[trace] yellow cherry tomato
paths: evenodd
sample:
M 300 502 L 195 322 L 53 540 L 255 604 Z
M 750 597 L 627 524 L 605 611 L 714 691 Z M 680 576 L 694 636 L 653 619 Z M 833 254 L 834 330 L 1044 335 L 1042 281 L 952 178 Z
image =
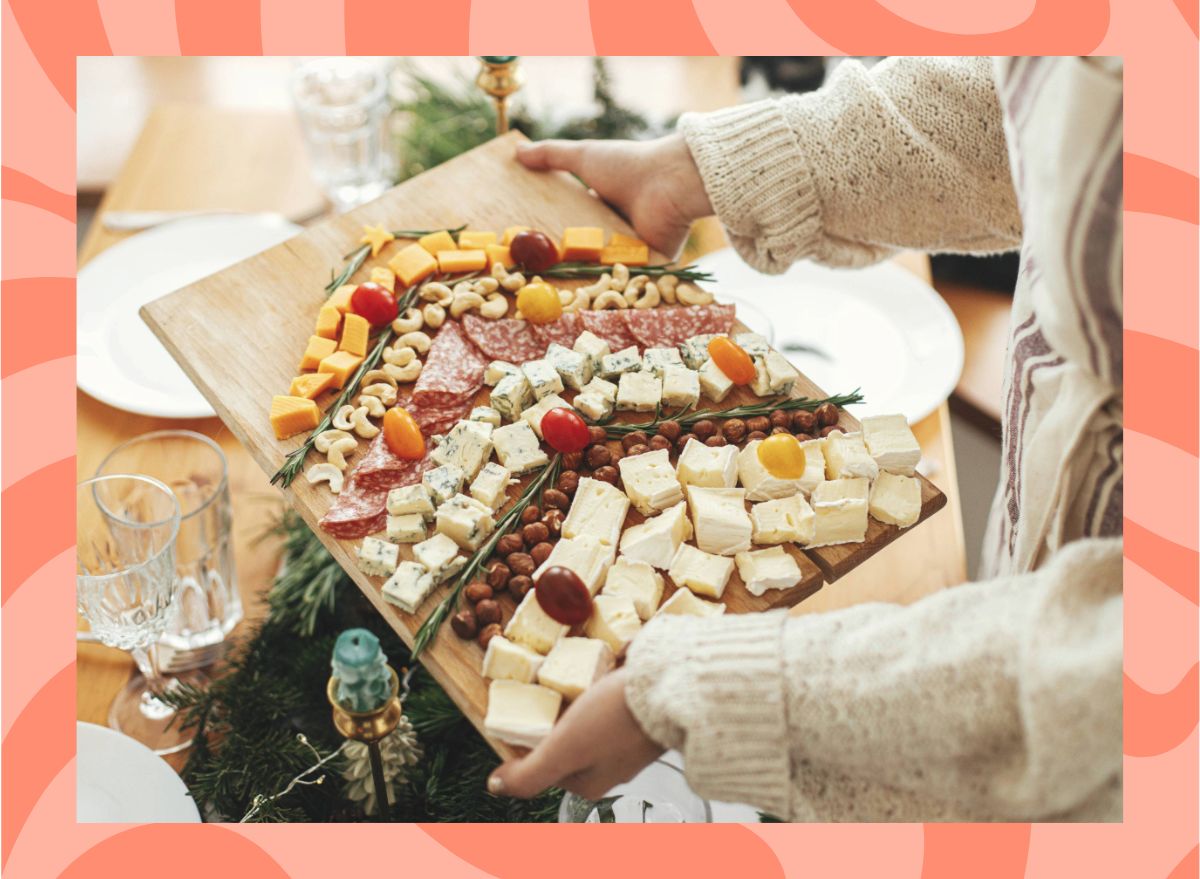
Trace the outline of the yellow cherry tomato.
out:
M 716 365 L 735 385 L 747 385 L 755 379 L 755 368 L 749 354 L 731 339 L 725 336 L 719 336 L 710 340 L 708 347 L 709 355 Z
M 534 282 L 525 285 L 517 293 L 517 308 L 526 320 L 535 324 L 543 324 L 555 321 L 562 315 L 562 306 L 555 288 L 547 283 Z
M 780 433 L 772 435 L 761 441 L 757 451 L 759 461 L 771 476 L 781 479 L 800 479 L 806 470 L 806 454 L 799 441 L 792 434 Z
M 389 449 L 398 457 L 405 460 L 419 460 L 424 457 L 426 445 L 420 428 L 407 410 L 401 407 L 394 407 L 385 413 L 383 421 L 384 440 Z

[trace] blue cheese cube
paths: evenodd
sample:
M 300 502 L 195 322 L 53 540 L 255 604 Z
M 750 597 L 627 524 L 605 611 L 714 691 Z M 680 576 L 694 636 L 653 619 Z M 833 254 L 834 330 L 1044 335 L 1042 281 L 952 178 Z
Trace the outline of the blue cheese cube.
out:
M 396 488 L 389 491 L 387 498 L 387 513 L 392 516 L 399 516 L 409 514 L 418 514 L 426 518 L 432 518 L 434 511 L 434 506 L 429 487 L 423 483 L 419 483 Z
M 391 515 L 387 517 L 386 531 L 387 539 L 393 543 L 400 544 L 410 544 L 419 542 L 427 538 L 426 520 L 421 514 L 412 513 L 395 516 Z
M 549 464 L 549 458 L 541 448 L 538 438 L 528 423 L 522 421 L 496 429 L 493 434 L 493 442 L 497 456 L 501 464 L 515 475 L 519 475 Z
M 437 533 L 428 539 L 413 546 L 414 560 L 422 565 L 429 573 L 435 584 L 440 583 L 452 576 L 465 565 L 466 559 L 458 556 L 459 547 L 450 537 L 441 533 Z
M 616 402 L 616 409 L 624 411 L 647 412 L 656 412 L 662 397 L 662 380 L 651 372 L 640 371 L 623 373 L 620 377 Z
M 582 354 L 553 342 L 548 347 L 545 358 L 556 370 L 564 386 L 575 390 L 579 390 L 592 379 L 593 370 L 590 360 Z
M 665 369 L 669 366 L 684 366 L 679 350 L 674 347 L 647 348 L 643 355 L 641 368 L 643 372 L 650 372 L 662 379 Z
M 752 391 L 760 397 L 790 394 L 799 375 L 798 371 L 778 351 L 770 350 L 764 355 L 754 358 L 755 376 L 750 385 Z
M 611 402 L 615 402 L 617 394 L 618 388 L 616 384 L 598 376 L 594 376 L 580 391 L 584 393 L 594 393 Z
M 389 576 L 395 571 L 399 558 L 399 546 L 373 537 L 365 537 L 357 550 L 357 558 L 360 569 L 368 575 Z
M 694 407 L 698 404 L 700 393 L 699 373 L 695 370 L 684 366 L 671 365 L 665 368 L 662 379 L 662 402 L 664 406 L 681 409 Z
M 500 413 L 503 419 L 510 422 L 514 422 L 518 420 L 522 411 L 532 402 L 533 396 L 529 383 L 519 371 L 517 374 L 507 374 L 501 378 L 491 393 L 489 399 L 491 408 Z
M 466 480 L 473 479 L 486 460 L 490 457 L 493 447 L 492 434 L 494 429 L 491 424 L 479 421 L 459 420 L 443 440 L 430 455 L 432 461 L 439 465 L 453 464 L 461 469 Z
M 733 387 L 733 383 L 711 359 L 703 364 L 698 371 L 698 376 L 700 388 L 704 396 L 715 402 L 720 402 L 725 398 Z
M 562 392 L 564 388 L 562 380 L 554 366 L 546 359 L 527 361 L 521 367 L 524 375 L 531 387 L 534 398 L 539 401 L 548 396 Z
M 692 337 L 680 344 L 679 348 L 684 365 L 694 370 L 699 370 L 702 365 L 709 360 L 708 345 L 712 339 L 717 338 L 719 334 L 703 334 Z
M 572 349 L 584 356 L 588 361 L 593 374 L 599 373 L 601 370 L 603 357 L 611 353 L 610 346 L 605 340 L 601 339 L 590 331 L 584 330 L 576 339 Z
M 490 509 L 495 510 L 502 506 L 507 497 L 507 490 L 512 477 L 511 471 L 496 462 L 487 462 L 470 486 L 469 492 L 472 497 L 484 504 Z
M 613 401 L 592 392 L 579 392 L 573 401 L 574 407 L 588 420 L 594 423 L 602 422 L 612 414 L 614 405 Z
M 535 404 L 521 413 L 521 420 L 529 425 L 540 439 L 542 436 L 541 421 L 546 412 L 554 408 L 571 408 L 569 403 L 556 394 L 550 394 L 540 400 Z
M 465 475 L 461 468 L 453 464 L 447 464 L 427 470 L 422 478 L 422 483 L 428 491 L 435 505 L 443 503 L 461 491 L 465 480 Z
M 485 370 L 484 377 L 484 381 L 487 386 L 492 387 L 496 386 L 505 376 L 510 375 L 522 376 L 521 368 L 514 364 L 504 361 L 497 360 L 489 363 Z
M 748 332 L 738 334 L 733 337 L 734 342 L 753 358 L 758 357 L 765 356 L 770 349 L 768 340 L 760 334 Z
M 641 360 L 636 346 L 631 346 L 618 352 L 606 355 L 602 358 L 600 374 L 602 378 L 614 379 L 626 373 L 639 371 L 641 367 Z
M 436 513 L 436 528 L 438 533 L 448 536 L 461 548 L 472 551 L 477 550 L 495 528 L 495 521 L 492 515 L 492 509 L 474 498 L 459 494 L 440 506 Z
M 472 409 L 468 417 L 469 421 L 477 421 L 490 424 L 495 427 L 500 427 L 502 420 L 500 413 L 490 406 L 477 406 Z
M 383 597 L 389 602 L 398 606 L 407 613 L 415 613 L 421 604 L 433 590 L 435 585 L 432 577 L 423 565 L 412 561 L 401 561 L 395 571 L 385 583 L 382 589 Z

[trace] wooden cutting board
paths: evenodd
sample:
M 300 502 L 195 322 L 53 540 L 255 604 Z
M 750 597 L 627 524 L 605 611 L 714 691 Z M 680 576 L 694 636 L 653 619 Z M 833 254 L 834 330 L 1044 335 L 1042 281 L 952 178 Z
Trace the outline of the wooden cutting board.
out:
M 341 270 L 343 255 L 357 246 L 363 224 L 381 224 L 388 228 L 450 228 L 466 223 L 472 228 L 498 230 L 511 225 L 527 225 L 558 236 L 566 226 L 591 225 L 633 234 L 624 221 L 569 174 L 528 172 L 513 159 L 517 133 L 496 139 L 400 185 L 368 205 L 312 227 L 291 240 L 143 307 L 142 316 L 225 422 L 267 473 L 273 473 L 304 437 L 276 441 L 266 415 L 272 395 L 286 392 L 314 323 L 331 270 Z M 872 520 L 865 543 L 792 552 L 803 570 L 803 581 L 794 589 L 754 598 L 734 576 L 724 599 L 729 612 L 748 612 L 797 603 L 867 559 L 904 531 Z M 340 541 L 323 532 L 317 524 L 333 499 L 325 485 L 310 486 L 301 475 L 284 494 L 402 639 L 410 645 L 421 622 L 446 592 L 441 586 L 414 615 L 407 615 L 381 599 L 382 578 L 364 576 L 355 562 L 356 541 Z M 446 626 L 421 657 L 424 664 L 481 732 L 486 705 L 486 681 L 479 675 L 483 651 L 472 641 L 459 640 Z M 922 477 L 922 521 L 946 504 L 945 496 Z M 824 397 L 824 392 L 802 376 L 794 392 L 799 396 Z M 756 400 L 748 390 L 738 389 L 719 405 L 726 407 Z M 841 423 L 849 430 L 858 428 L 857 422 L 844 412 Z M 503 757 L 513 752 L 506 744 L 491 742 Z M 502 603 L 507 621 L 514 606 L 508 598 Z M 630 414 L 626 420 L 643 421 L 648 416 Z M 363 440 L 352 466 L 368 444 Z M 385 251 L 378 265 L 395 251 Z M 332 394 L 318 402 L 328 406 Z

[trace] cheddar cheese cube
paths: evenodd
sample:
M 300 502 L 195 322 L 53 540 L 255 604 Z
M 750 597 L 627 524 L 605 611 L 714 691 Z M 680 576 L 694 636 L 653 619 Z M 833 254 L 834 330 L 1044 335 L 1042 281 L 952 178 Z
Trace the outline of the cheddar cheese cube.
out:
M 467 250 L 445 251 L 439 252 L 437 260 L 441 272 L 447 274 L 469 272 L 484 269 L 487 265 L 486 251 L 479 249 Z
M 308 373 L 293 378 L 288 395 L 310 399 L 314 399 L 322 392 L 331 387 L 335 379 L 334 373 Z
M 505 245 L 489 244 L 484 248 L 487 260 L 487 267 L 490 271 L 497 262 L 507 268 L 511 267 L 513 263 L 509 246 Z
M 344 350 L 339 350 L 322 359 L 318 367 L 318 373 L 330 373 L 334 375 L 333 385 L 334 389 L 341 389 L 347 384 L 357 368 L 362 364 L 364 357 Z
M 402 249 L 388 262 L 388 266 L 394 273 L 403 286 L 408 287 L 426 278 L 437 271 L 438 265 L 437 259 L 427 250 L 419 244 L 410 244 Z
M 459 233 L 458 242 L 458 247 L 463 250 L 478 249 L 484 249 L 489 245 L 496 244 L 498 235 L 494 232 L 486 231 L 465 230 Z
M 601 250 L 599 262 L 605 265 L 613 265 L 620 263 L 629 266 L 643 266 L 649 264 L 649 248 L 647 244 L 633 245 L 614 245 L 610 244 Z
M 598 227 L 569 227 L 564 230 L 560 250 L 564 261 L 580 260 L 585 261 L 594 261 L 599 259 L 604 243 L 604 230 Z
M 633 236 L 618 232 L 613 232 L 609 242 L 609 246 L 646 246 L 645 242 Z
M 391 269 L 381 266 L 373 267 L 370 273 L 369 280 L 395 293 L 395 282 L 396 278 L 394 273 Z
M 333 353 L 337 348 L 337 340 L 314 335 L 309 338 L 308 344 L 299 366 L 299 370 L 310 370 L 317 369 L 322 359 Z
M 277 395 L 272 398 L 269 418 L 277 439 L 282 440 L 300 433 L 313 430 L 320 422 L 320 411 L 315 402 L 310 399 L 295 396 Z
M 339 349 L 361 357 L 365 357 L 370 331 L 370 325 L 366 318 L 354 313 L 347 313 L 344 318 L 344 323 L 339 345 Z
M 351 298 L 358 285 L 354 284 L 346 284 L 339 287 L 331 294 L 326 303 L 335 307 L 339 312 L 343 314 L 350 310 L 350 306 Z
M 442 251 L 458 249 L 453 237 L 447 230 L 440 230 L 439 231 L 423 236 L 418 239 L 418 244 L 429 253 L 435 256 Z
M 316 335 L 330 339 L 337 339 L 341 318 L 341 313 L 333 304 L 325 303 L 319 310 L 315 331 Z
M 530 227 L 526 226 L 510 226 L 505 229 L 501 241 L 502 245 L 507 246 L 511 244 L 514 237 L 521 232 L 528 231 Z

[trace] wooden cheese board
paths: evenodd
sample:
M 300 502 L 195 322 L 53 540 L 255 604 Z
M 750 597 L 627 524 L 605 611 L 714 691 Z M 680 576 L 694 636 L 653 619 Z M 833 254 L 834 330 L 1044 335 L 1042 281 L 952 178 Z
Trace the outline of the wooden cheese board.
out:
M 498 138 L 398 186 L 374 202 L 314 226 L 289 241 L 143 307 L 141 315 L 227 425 L 267 473 L 274 473 L 304 436 L 278 441 L 266 416 L 270 399 L 287 388 L 325 296 L 324 285 L 359 239 L 364 223 L 388 227 L 497 229 L 512 225 L 530 226 L 557 235 L 567 226 L 592 225 L 632 235 L 629 225 L 574 178 L 558 172 L 536 173 L 525 170 L 513 158 L 517 133 Z M 735 574 L 723 598 L 728 613 L 751 612 L 795 604 L 847 573 L 907 530 L 871 519 L 866 542 L 807 550 L 789 549 L 801 568 L 803 580 L 790 590 L 770 590 L 761 599 L 750 595 Z M 402 639 L 411 645 L 421 623 L 447 592 L 439 586 L 414 615 L 404 613 L 381 598 L 382 578 L 364 575 L 355 560 L 356 540 L 338 540 L 317 526 L 333 499 L 326 484 L 311 485 L 301 476 L 282 492 Z M 422 654 L 422 662 L 482 733 L 487 701 L 487 682 L 480 673 L 483 651 L 475 642 L 458 639 L 446 627 Z M 921 522 L 945 505 L 946 497 L 922 476 Z M 825 392 L 801 375 L 794 396 L 825 397 Z M 719 409 L 759 400 L 747 390 L 736 388 Z M 849 432 L 859 424 L 845 411 L 839 423 Z M 512 615 L 513 601 L 502 592 L 505 621 Z M 507 744 L 490 742 L 503 757 L 513 752 Z M 622 421 L 644 421 L 649 416 L 629 413 Z M 479 393 L 479 405 L 487 404 L 487 387 Z M 408 546 L 400 548 L 402 558 L 412 557 Z M 641 520 L 632 510 L 628 524 Z M 366 267 L 353 280 L 366 277 Z

